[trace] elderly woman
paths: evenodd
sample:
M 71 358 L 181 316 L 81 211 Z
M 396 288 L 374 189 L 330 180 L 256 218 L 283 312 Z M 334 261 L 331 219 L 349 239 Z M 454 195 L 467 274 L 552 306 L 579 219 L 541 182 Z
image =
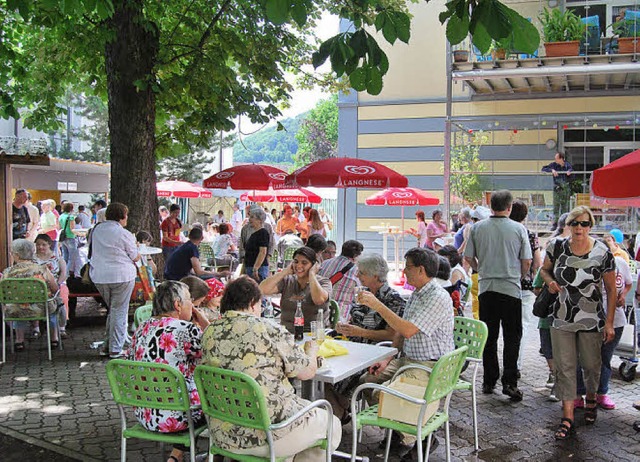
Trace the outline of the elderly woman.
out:
M 209 323 L 201 312 L 193 306 L 187 285 L 176 281 L 165 281 L 157 287 L 153 302 L 152 317 L 141 323 L 133 336 L 129 356 L 131 360 L 166 364 L 179 370 L 184 374 L 192 406 L 200 403 L 193 375 L 202 355 L 201 345 L 202 333 Z M 145 429 L 164 433 L 174 433 L 188 430 L 188 417 L 184 412 L 143 408 L 136 408 L 135 413 L 138 420 Z M 189 449 L 181 445 L 175 445 L 168 462 L 180 462 L 183 458 L 183 452 Z M 192 411 L 191 417 L 197 422 L 202 419 L 201 411 Z
M 60 312 L 60 334 L 64 339 L 66 336 L 66 329 L 65 329 L 68 313 L 69 290 L 66 284 L 67 276 L 66 264 L 63 258 L 55 255 L 53 250 L 54 246 L 54 242 L 48 234 L 38 234 L 35 239 L 36 253 L 34 260 L 38 264 L 46 266 L 52 274 L 58 285 L 60 302 L 58 306 L 66 308 Z
M 266 216 L 265 211 L 258 207 L 251 207 L 249 214 L 249 224 L 253 230 L 244 247 L 244 259 L 245 271 L 247 275 L 254 278 L 258 282 L 267 278 L 269 271 L 268 250 L 270 239 L 269 233 L 263 226 Z
M 433 249 L 433 244 L 435 240 L 442 237 L 446 237 L 448 234 L 448 230 L 447 223 L 442 220 L 442 210 L 434 210 L 432 213 L 432 222 L 429 223 L 426 228 L 427 237 L 426 238 L 426 246 Z
M 566 239 L 555 239 L 549 243 L 541 274 L 550 292 L 559 295 L 554 307 L 551 335 L 556 377 L 556 396 L 563 402 L 563 416 L 555 434 L 555 439 L 565 439 L 575 432 L 574 423 L 574 401 L 577 397 L 576 372 L 579 356 L 584 375 L 586 394 L 585 423 L 594 424 L 597 416 L 597 402 L 596 397 L 600 376 L 602 343 L 611 341 L 615 338 L 614 323 L 616 300 L 615 261 L 610 249 L 603 243 L 588 236 L 594 221 L 592 211 L 583 205 L 572 209 L 567 218 L 567 223 L 571 229 L 571 236 Z M 607 310 L 603 308 L 602 285 L 603 281 L 607 295 Z
M 105 213 L 106 221 L 98 224 L 94 227 L 90 237 L 90 242 L 92 253 L 90 264 L 90 276 L 95 285 L 109 309 L 107 321 L 107 335 L 106 350 L 111 358 L 123 357 L 123 347 L 127 334 L 127 327 L 129 303 L 134 287 L 137 272 L 135 264 L 140 258 L 135 238 L 130 232 L 125 229 L 128 217 L 128 209 L 124 204 L 113 202 L 107 208 Z
M 388 265 L 384 258 L 378 254 L 366 254 L 359 257 L 357 262 L 358 278 L 364 287 L 401 318 L 404 311 L 405 302 L 396 290 L 391 288 L 387 283 Z M 395 332 L 382 317 L 379 313 L 364 305 L 354 304 L 350 311 L 350 320 L 349 324 L 339 323 L 336 330 L 340 333 L 350 338 L 350 340 L 374 344 L 381 341 L 393 340 Z
M 281 294 L 281 322 L 289 332 L 294 332 L 294 317 L 298 301 L 302 301 L 302 307 L 306 330 L 310 330 L 310 322 L 315 320 L 319 309 L 323 308 L 325 326 L 329 325 L 330 314 L 328 308 L 328 303 L 332 293 L 332 286 L 329 279 L 318 275 L 319 266 L 316 253 L 308 247 L 300 247 L 294 252 L 292 263 L 286 268 L 261 282 L 260 289 L 264 295 Z
M 222 318 L 211 323 L 202 340 L 204 364 L 243 372 L 255 379 L 264 391 L 269 415 L 272 423 L 280 422 L 288 418 L 304 407 L 309 402 L 296 395 L 289 379 L 309 380 L 315 375 L 317 366 L 316 358 L 318 347 L 315 342 L 307 342 L 305 349 L 295 344 L 293 336 L 283 327 L 260 317 L 262 294 L 256 282 L 247 277 L 241 277 L 228 284 L 221 302 Z M 274 432 L 275 457 L 290 457 L 297 455 L 296 460 L 324 460 L 324 450 L 308 447 L 317 440 L 324 437 L 327 419 L 331 418 L 324 409 L 317 409 L 285 428 Z M 210 422 L 211 438 L 217 446 L 241 454 L 268 457 L 269 452 L 264 433 L 254 430 L 224 425 L 213 418 Z M 339 445 L 341 437 L 340 422 L 333 417 L 333 450 Z
M 45 281 L 49 290 L 50 295 L 58 291 L 58 284 L 48 268 L 35 262 L 35 244 L 27 239 L 15 239 L 11 245 L 11 254 L 14 264 L 3 271 L 3 278 L 37 278 Z M 45 307 L 38 304 L 21 304 L 17 305 L 7 304 L 6 309 L 7 317 L 22 317 L 43 316 L 45 312 Z M 49 303 L 49 307 L 51 331 L 51 346 L 55 348 L 59 346 L 57 313 L 58 305 L 55 300 Z M 17 352 L 23 351 L 25 347 L 24 342 L 25 332 L 30 322 L 15 322 L 13 327 L 17 330 L 14 347 Z

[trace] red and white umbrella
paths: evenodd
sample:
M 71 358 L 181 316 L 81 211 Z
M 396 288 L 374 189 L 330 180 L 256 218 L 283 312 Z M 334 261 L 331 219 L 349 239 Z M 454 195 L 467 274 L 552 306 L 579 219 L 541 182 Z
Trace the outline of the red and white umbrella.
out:
M 393 187 L 406 187 L 409 183 L 405 176 L 379 163 L 362 159 L 343 157 L 333 157 L 314 162 L 299 169 L 286 177 L 285 184 L 276 188 L 303 187 L 310 186 L 344 188 L 352 187 L 378 189 Z
M 285 189 L 277 190 L 271 189 L 263 192 L 255 193 L 245 193 L 240 196 L 240 199 L 244 201 L 263 202 L 275 202 L 310 203 L 317 204 L 321 203 L 322 199 L 320 196 L 305 188 L 301 188 L 297 189 Z
M 388 188 L 382 191 L 377 192 L 365 200 L 366 205 L 412 206 L 420 205 L 424 206 L 431 205 L 438 205 L 440 202 L 439 198 L 435 197 L 420 189 L 406 187 L 408 188 Z
M 161 181 L 156 184 L 158 198 L 159 197 L 197 198 L 212 198 L 212 192 L 196 184 L 183 181 L 173 181 Z
M 635 150 L 601 168 L 592 171 L 591 184 L 592 195 L 603 198 L 620 199 L 635 198 L 640 197 L 640 169 L 640 150 Z
M 221 189 L 225 189 L 230 188 L 236 190 L 267 190 L 272 187 L 283 184 L 288 173 L 273 166 L 252 164 L 244 164 L 225 169 L 215 174 L 204 180 L 203 184 L 206 188 Z

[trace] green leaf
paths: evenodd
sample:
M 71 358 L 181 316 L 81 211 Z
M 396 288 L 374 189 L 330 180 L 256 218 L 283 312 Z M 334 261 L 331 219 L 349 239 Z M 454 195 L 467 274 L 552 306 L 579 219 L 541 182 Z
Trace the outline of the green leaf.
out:
M 492 39 L 482 23 L 477 23 L 476 26 L 472 42 L 481 53 L 484 54 L 488 52 L 490 48 L 492 43 Z
M 396 30 L 398 39 L 405 43 L 409 42 L 411 30 L 411 19 L 407 14 L 402 12 L 396 15 Z
M 316 68 L 320 67 L 327 59 L 330 55 L 334 46 L 334 44 L 339 37 L 339 35 L 330 38 L 321 44 L 318 51 L 312 54 L 312 63 L 315 69 Z
M 459 43 L 463 41 L 467 36 L 469 32 L 469 19 L 468 14 L 461 19 L 456 15 L 452 15 L 449 19 L 447 23 L 446 30 L 446 36 L 449 41 L 454 45 Z
M 374 24 L 377 31 L 380 31 L 384 26 L 387 19 L 387 15 L 386 11 L 383 11 L 376 16 Z
M 390 21 L 387 21 L 382 29 L 383 35 L 387 41 L 391 44 L 392 44 L 397 40 L 397 36 L 396 27 L 394 23 Z
M 356 56 L 360 57 L 364 57 L 368 49 L 367 40 L 367 36 L 364 30 L 361 29 L 352 34 L 348 42 L 350 46 L 354 51 Z
M 509 10 L 508 15 L 513 27 L 513 31 L 512 36 L 514 49 L 521 52 L 532 54 L 537 50 L 540 42 L 540 34 L 536 27 L 528 20 L 515 11 L 510 9 Z
M 377 95 L 381 92 L 383 85 L 382 75 L 377 67 L 369 67 L 367 70 L 367 75 L 366 88 L 368 93 L 372 95 Z
M 282 131 L 286 130 L 284 125 L 279 121 L 277 123 L 277 127 L 276 131 Z
M 367 73 L 366 69 L 361 67 L 352 72 L 349 77 L 350 84 L 353 89 L 357 91 L 365 91 L 367 88 L 366 80 L 367 82 Z
M 266 11 L 267 17 L 272 23 L 277 25 L 281 25 L 285 23 L 287 19 L 289 14 L 290 2 L 287 0 L 267 0 L 266 7 Z
M 111 0 L 98 0 L 96 6 L 96 11 L 99 17 L 103 20 L 110 18 L 114 12 L 114 8 Z
M 293 5 L 293 7 L 291 10 L 291 15 L 293 19 L 298 25 L 298 26 L 302 27 L 306 24 L 307 20 L 307 10 L 303 2 L 299 1 Z
M 343 76 L 345 69 L 345 64 L 346 60 L 340 48 L 341 42 L 338 46 L 334 47 L 330 56 L 331 65 L 337 76 L 338 77 Z
M 492 38 L 496 40 L 508 37 L 512 31 L 512 27 L 510 23 L 508 13 L 506 7 L 494 0 L 488 1 L 488 8 L 483 17 L 483 23 L 487 31 Z
M 64 14 L 72 16 L 79 14 L 84 12 L 81 4 L 79 0 L 62 0 L 62 10 Z
M 347 75 L 351 75 L 356 69 L 360 61 L 359 57 L 354 55 L 345 62 L 345 72 Z
M 382 51 L 379 67 L 381 74 L 384 75 L 388 72 L 389 66 L 389 61 L 387 55 L 383 52 Z

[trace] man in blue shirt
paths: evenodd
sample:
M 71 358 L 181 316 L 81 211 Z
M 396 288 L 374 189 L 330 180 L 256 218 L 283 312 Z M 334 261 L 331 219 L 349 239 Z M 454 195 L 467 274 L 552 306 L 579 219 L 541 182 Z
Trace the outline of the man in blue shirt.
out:
M 171 255 L 165 263 L 164 276 L 165 280 L 179 280 L 193 272 L 197 276 L 204 280 L 211 279 L 220 275 L 217 273 L 205 271 L 200 264 L 198 247 L 203 239 L 203 232 L 201 228 L 192 228 L 188 236 L 189 240 L 176 249 Z
M 558 220 L 561 215 L 569 212 L 569 204 L 571 193 L 571 187 L 570 185 L 573 169 L 570 163 L 566 161 L 563 153 L 557 152 L 555 155 L 555 161 L 541 168 L 541 172 L 552 173 L 554 185 L 553 206 L 554 220 L 552 230 L 556 229 Z

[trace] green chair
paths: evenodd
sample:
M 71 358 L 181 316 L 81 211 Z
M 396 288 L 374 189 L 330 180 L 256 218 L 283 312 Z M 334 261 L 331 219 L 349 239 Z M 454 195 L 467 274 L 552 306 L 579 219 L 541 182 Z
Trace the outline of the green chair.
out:
M 203 411 L 209 420 L 216 419 L 231 424 L 258 430 L 265 432 L 269 450 L 269 457 L 264 457 L 236 454 L 229 450 L 222 449 L 211 443 L 209 458 L 210 462 L 214 454 L 241 461 L 253 462 L 264 461 L 284 461 L 286 457 L 276 457 L 274 452 L 273 439 L 273 431 L 286 427 L 314 408 L 323 407 L 328 414 L 332 416 L 332 408 L 327 400 L 317 400 L 311 403 L 286 420 L 278 423 L 271 423 L 265 398 L 262 389 L 254 379 L 244 373 L 202 365 L 195 368 L 195 379 L 200 398 Z M 315 442 L 311 447 L 320 447 L 326 450 L 326 462 L 331 462 L 332 418 L 328 418 L 326 438 Z
M 479 450 L 478 433 L 477 405 L 476 394 L 476 382 L 478 371 L 478 367 L 482 360 L 483 352 L 488 336 L 488 328 L 484 322 L 470 318 L 464 317 L 454 317 L 454 343 L 457 348 L 464 346 L 468 347 L 466 360 L 473 364 L 473 370 L 471 382 L 459 379 L 455 386 L 455 390 L 470 390 L 472 394 L 472 402 L 475 452 Z
M 330 311 L 330 317 L 331 329 L 335 329 L 337 325 L 340 320 L 340 308 L 336 300 L 330 299 L 329 303 Z
M 2 324 L 2 363 L 6 362 L 6 323 L 10 321 L 46 321 L 47 337 L 48 359 L 52 361 L 51 344 L 51 331 L 49 309 L 49 302 L 55 300 L 58 294 L 49 297 L 48 287 L 44 280 L 37 278 L 4 278 L 0 280 L 0 304 L 2 304 L 2 315 L 3 319 Z M 45 307 L 43 316 L 17 317 L 9 317 L 6 312 L 6 304 L 41 304 Z M 14 339 L 13 334 L 13 328 L 9 326 L 11 350 L 13 352 Z M 58 328 L 59 349 L 62 349 L 62 341 Z
M 190 406 L 189 393 L 185 379 L 181 372 L 170 366 L 162 364 L 115 359 L 108 362 L 106 368 L 107 376 L 114 399 L 118 407 L 121 418 L 121 461 L 126 462 L 126 442 L 128 438 L 135 438 L 171 444 L 181 444 L 190 448 L 190 462 L 195 462 L 196 453 L 195 440 L 207 428 L 205 423 L 196 427 L 191 417 L 191 412 L 200 406 Z M 180 411 L 186 413 L 188 422 L 188 430 L 178 433 L 163 433 L 147 430 L 139 423 L 128 428 L 124 406 L 132 406 L 145 408 Z
M 205 242 L 201 242 L 198 248 L 202 265 L 202 266 L 213 267 L 216 272 L 217 268 L 214 251 L 211 244 Z
M 279 255 L 277 249 L 273 248 L 272 254 L 269 258 L 269 271 L 271 275 L 275 274 L 278 270 L 278 265 Z
M 299 247 L 288 247 L 283 254 L 283 268 L 286 268 L 289 263 L 293 260 L 293 255 L 295 252 Z
M 148 319 L 152 316 L 152 311 L 153 307 L 152 303 L 148 303 L 137 308 L 134 314 L 133 330 L 135 331 L 141 323 Z
M 385 462 L 388 460 L 392 430 L 417 436 L 418 462 L 423 462 L 422 440 L 427 437 L 427 446 L 423 456 L 428 460 L 432 434 L 444 424 L 447 456 L 447 461 L 450 461 L 449 408 L 451 396 L 458 379 L 467 354 L 466 346 L 442 356 L 436 363 L 432 369 L 418 364 L 412 364 L 402 367 L 397 371 L 392 380 L 404 372 L 411 369 L 419 369 L 429 373 L 429 379 L 422 399 L 412 397 L 383 385 L 368 383 L 363 384 L 357 387 L 351 398 L 351 410 L 353 418 L 352 447 L 351 461 L 355 462 L 357 453 L 358 431 L 365 426 L 375 426 L 387 429 L 387 442 L 385 454 Z M 377 416 L 379 405 L 374 405 L 360 412 L 355 412 L 359 396 L 366 389 L 378 390 L 419 406 L 420 410 L 416 422 L 421 422 L 430 403 L 446 398 L 439 411 L 429 418 L 424 425 L 404 423 Z

